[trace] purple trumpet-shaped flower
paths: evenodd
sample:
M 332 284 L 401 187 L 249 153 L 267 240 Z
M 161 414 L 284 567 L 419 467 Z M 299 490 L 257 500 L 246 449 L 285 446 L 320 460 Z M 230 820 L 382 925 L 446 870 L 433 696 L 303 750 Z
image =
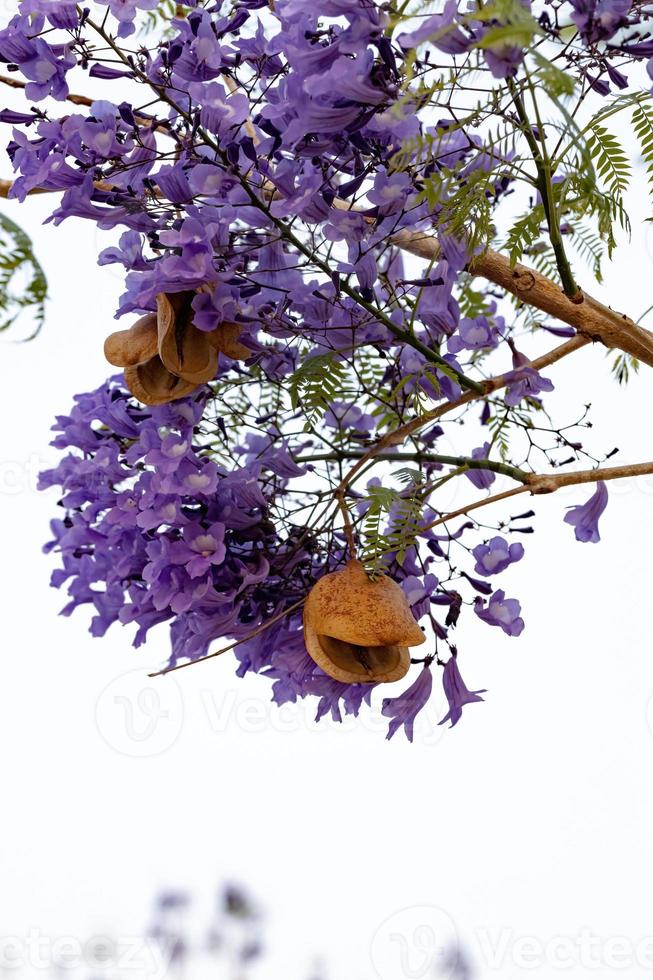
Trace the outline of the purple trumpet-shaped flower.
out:
M 553 383 L 548 379 L 540 375 L 538 371 L 533 368 L 529 359 L 513 347 L 513 370 L 506 375 L 507 383 L 507 388 L 504 400 L 508 406 L 514 407 L 525 397 L 534 397 L 543 392 L 551 392 L 554 388 Z
M 519 636 L 524 628 L 524 620 L 520 617 L 521 609 L 520 603 L 515 599 L 506 599 L 504 590 L 498 590 L 490 598 L 486 607 L 484 601 L 480 596 L 475 599 L 475 611 L 479 618 L 490 625 L 499 626 L 508 636 Z
M 445 717 L 438 723 L 441 725 L 451 721 L 450 727 L 454 727 L 462 716 L 462 708 L 467 704 L 485 700 L 480 696 L 486 690 L 472 691 L 468 690 L 458 668 L 456 657 L 455 653 L 445 665 L 442 678 L 444 691 L 449 706 L 449 710 Z
M 320 697 L 315 720 L 317 723 L 321 718 L 330 713 L 332 720 L 342 722 L 341 700 L 345 714 L 358 716 L 363 700 L 369 705 L 371 695 L 374 685 L 354 684 L 343 683 L 321 674 L 311 675 L 306 682 L 306 692 Z
M 386 739 L 391 739 L 402 724 L 408 741 L 412 742 L 414 723 L 416 716 L 429 700 L 432 690 L 432 676 L 429 664 L 425 664 L 414 683 L 396 698 L 387 698 L 383 700 L 382 709 L 382 714 L 391 719 Z
M 519 543 L 508 544 L 505 539 L 499 536 L 495 536 L 489 542 L 478 545 L 471 551 L 476 560 L 475 571 L 479 574 L 487 577 L 505 570 L 511 563 L 521 560 L 524 554 L 524 547 Z
M 458 330 L 448 341 L 448 348 L 451 353 L 457 353 L 463 350 L 479 350 L 495 348 L 499 342 L 500 336 L 497 324 L 503 325 L 503 318 L 497 318 L 497 322 L 486 316 L 480 316 L 474 319 L 466 318 L 461 320 Z
M 35 101 L 39 101 L 50 95 L 56 100 L 61 101 L 67 97 L 69 91 L 66 81 L 66 74 L 75 64 L 75 58 L 66 50 L 61 58 L 42 38 L 37 38 L 34 42 L 34 55 L 21 63 L 20 67 L 23 74 L 28 80 L 25 90 L 27 97 Z
M 224 560 L 226 553 L 224 542 L 225 525 L 220 523 L 215 523 L 206 529 L 196 523 L 184 527 L 182 531 L 183 539 L 172 543 L 169 548 L 169 556 L 172 563 L 184 565 L 191 578 L 197 578 L 210 570 L 212 565 L 220 565 Z
M 20 12 L 23 16 L 29 14 L 34 15 L 41 14 L 48 18 L 51 25 L 56 28 L 74 30 L 79 21 L 76 4 L 67 0 L 23 0 L 20 4 Z
M 585 504 L 572 507 L 564 517 L 564 521 L 575 527 L 575 536 L 577 541 L 597 543 L 600 539 L 598 522 L 608 503 L 608 491 L 604 481 L 599 481 L 594 493 Z
M 497 477 L 493 470 L 475 469 L 471 469 L 465 472 L 465 475 L 477 489 L 488 489 Z M 487 458 L 491 445 L 487 442 L 473 450 L 471 454 L 471 459 L 478 460 Z
M 438 577 L 431 573 L 428 573 L 421 577 L 414 575 L 409 575 L 402 581 L 401 585 L 411 607 L 412 613 L 418 620 L 429 612 L 431 596 L 435 594 L 438 586 Z

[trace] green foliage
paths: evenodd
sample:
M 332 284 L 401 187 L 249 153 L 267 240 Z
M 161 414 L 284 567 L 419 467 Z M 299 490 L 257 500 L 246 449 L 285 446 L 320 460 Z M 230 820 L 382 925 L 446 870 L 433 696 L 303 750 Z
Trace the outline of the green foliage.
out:
M 385 554 L 389 551 L 388 538 L 382 531 L 382 522 L 399 496 L 398 490 L 381 486 L 370 486 L 367 491 L 368 495 L 368 508 L 366 512 L 363 526 L 361 559 L 371 577 L 381 574 L 387 565 L 384 559 Z
M 497 171 L 478 169 L 470 172 L 465 181 L 461 181 L 455 171 L 450 171 L 449 180 L 443 180 L 441 175 L 426 180 L 423 195 L 431 209 L 438 212 L 438 225 L 455 238 L 467 238 L 470 250 L 487 247 L 493 236 L 494 229 L 492 220 L 495 194 L 494 186 L 497 178 Z
M 544 211 L 542 205 L 538 205 L 517 218 L 506 239 L 504 246 L 509 255 L 511 266 L 515 266 L 522 256 L 542 236 L 542 224 L 544 220 Z
M 555 254 L 549 243 L 543 240 L 534 247 L 528 250 L 528 256 L 536 270 L 546 277 L 555 281 L 558 277 L 558 271 Z M 537 318 L 539 311 L 530 309 L 530 313 Z
M 568 218 L 591 219 L 595 221 L 598 236 L 607 248 L 608 257 L 610 258 L 616 245 L 615 231 L 619 228 L 629 237 L 631 230 L 631 223 L 621 194 L 607 192 L 597 186 L 595 175 L 591 169 L 583 171 L 578 167 L 569 170 L 566 181 L 561 206 L 562 213 Z
M 649 188 L 649 192 L 653 197 L 653 110 L 642 99 L 634 108 L 632 112 L 632 120 L 634 132 L 639 142 L 642 155 L 646 166 Z
M 289 378 L 289 388 L 292 408 L 301 407 L 306 415 L 308 430 L 312 427 L 326 411 L 331 402 L 343 396 L 347 375 L 347 370 L 340 357 L 333 352 L 319 354 L 306 359 L 300 367 Z
M 631 355 L 621 352 L 615 357 L 611 367 L 612 372 L 619 385 L 626 385 L 630 379 L 631 375 L 639 372 L 639 361 Z
M 443 166 L 441 155 L 442 145 L 457 129 L 465 136 L 488 115 L 488 103 L 478 103 L 477 107 L 444 128 L 437 128 L 403 142 L 401 148 L 392 157 L 391 170 L 398 171 L 424 166 L 432 161 L 437 163 L 431 174 L 422 181 L 423 189 L 417 202 L 426 201 L 440 228 L 449 235 L 468 240 L 471 249 L 485 249 L 493 238 L 495 231 L 492 220 L 499 183 L 502 178 L 514 176 L 519 162 L 515 155 L 518 133 L 511 123 L 502 123 L 484 133 L 484 144 L 477 152 L 482 159 L 482 166 L 470 167 L 468 159 L 452 167 Z M 420 100 L 437 101 L 435 92 L 431 89 L 419 93 Z M 452 78 L 452 86 L 459 84 L 459 79 Z M 495 95 L 489 92 L 491 105 Z M 412 92 L 411 102 L 416 98 Z
M 30 238 L 18 225 L 5 215 L 0 214 L 0 331 L 8 330 L 24 312 L 29 311 L 34 317 L 34 328 L 27 339 L 32 339 L 42 328 L 45 316 L 45 304 L 48 288 L 46 277 L 43 269 L 35 256 Z
M 538 85 L 542 86 L 551 100 L 557 103 L 558 99 L 565 99 L 570 97 L 574 94 L 577 83 L 575 78 L 567 72 L 563 71 L 557 66 L 546 58 L 538 51 L 534 51 L 533 55 L 537 68 L 535 79 Z
M 544 33 L 538 22 L 519 0 L 490 0 L 490 2 L 478 6 L 467 18 L 472 24 L 479 21 L 491 23 L 475 46 L 482 49 L 490 49 L 494 47 L 513 46 L 520 48 L 527 48 L 535 37 Z
M 369 506 L 364 518 L 361 559 L 372 577 L 381 574 L 387 567 L 390 556 L 395 556 L 399 562 L 403 562 L 409 549 L 414 546 L 420 534 L 424 503 L 419 491 L 422 487 L 421 474 L 417 470 L 403 469 L 401 482 L 412 484 L 408 490 L 398 491 L 392 488 L 380 486 L 368 487 Z M 390 524 L 383 529 L 383 524 L 392 511 Z
M 484 315 L 487 316 L 492 314 L 491 301 L 486 293 L 473 288 L 474 278 L 468 275 L 462 275 L 460 282 L 460 288 L 458 300 L 461 316 L 473 319 Z
M 569 235 L 569 239 L 576 251 L 591 269 L 597 282 L 602 282 L 602 260 L 604 252 L 603 242 L 598 234 L 584 222 L 578 222 L 573 226 Z
M 509 427 L 510 413 L 506 410 L 500 418 L 497 414 L 489 419 L 488 425 L 491 435 L 491 447 L 498 449 L 500 457 L 502 462 L 507 462 L 509 458 L 510 448 L 510 432 Z
M 629 159 L 617 138 L 603 126 L 594 121 L 590 126 L 590 135 L 587 141 L 587 146 L 595 165 L 597 174 L 602 180 L 609 193 L 621 199 L 629 185 L 631 170 Z

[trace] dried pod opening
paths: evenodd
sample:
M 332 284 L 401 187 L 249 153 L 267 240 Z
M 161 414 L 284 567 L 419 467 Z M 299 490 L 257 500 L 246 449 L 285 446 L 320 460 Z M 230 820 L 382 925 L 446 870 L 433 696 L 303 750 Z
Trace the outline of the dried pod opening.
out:
M 409 647 L 424 642 L 424 635 L 412 614 L 407 599 L 400 586 L 384 575 L 373 581 L 369 579 L 362 564 L 356 560 L 350 560 L 345 567 L 320 578 L 309 592 L 304 608 L 304 637 L 308 654 L 325 674 L 342 683 L 387 683 L 402 679 L 410 667 Z
M 317 634 L 318 643 L 333 665 L 343 671 L 360 676 L 360 682 L 374 682 L 380 674 L 393 674 L 401 669 L 406 656 L 407 648 L 398 645 L 372 646 L 362 646 L 325 634 Z

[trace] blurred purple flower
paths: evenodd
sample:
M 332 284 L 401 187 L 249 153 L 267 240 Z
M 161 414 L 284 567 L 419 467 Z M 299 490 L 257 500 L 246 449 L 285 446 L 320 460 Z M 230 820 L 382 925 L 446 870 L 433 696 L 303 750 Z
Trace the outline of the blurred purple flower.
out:
M 570 0 L 575 12 L 570 15 L 579 32 L 587 42 L 592 43 L 609 39 L 615 34 L 618 29 L 627 24 L 628 16 L 632 6 L 632 0 Z

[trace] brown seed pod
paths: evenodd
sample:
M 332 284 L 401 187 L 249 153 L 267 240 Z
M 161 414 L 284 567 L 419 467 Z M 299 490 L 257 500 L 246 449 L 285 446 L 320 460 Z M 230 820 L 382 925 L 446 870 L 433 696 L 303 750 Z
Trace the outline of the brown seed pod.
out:
M 147 405 L 161 405 L 183 397 L 194 391 L 197 386 L 194 382 L 189 382 L 170 373 L 157 355 L 144 363 L 124 368 L 125 383 L 132 394 L 140 401 Z
M 242 332 L 242 326 L 236 323 L 225 321 L 216 328 L 206 334 L 208 342 L 216 349 L 230 358 L 243 360 L 251 357 L 253 352 L 243 344 L 239 342 L 238 338 Z
M 105 356 L 109 363 L 119 367 L 127 367 L 145 362 L 157 354 L 157 318 L 155 314 L 151 313 L 140 318 L 131 328 L 114 332 L 105 340 L 104 349 Z
M 399 585 L 384 575 L 373 581 L 369 579 L 362 564 L 357 560 L 350 560 L 342 570 L 325 575 L 311 588 L 304 607 L 304 637 L 308 653 L 318 666 L 331 677 L 344 683 L 378 683 L 399 680 L 407 673 L 410 665 L 409 647 L 420 644 L 426 640 L 411 612 L 406 598 Z
M 206 333 L 197 329 L 192 323 L 193 311 L 191 305 L 195 292 L 184 292 L 176 294 L 157 294 L 158 338 L 158 349 L 160 358 L 170 372 L 198 385 L 213 379 L 217 371 L 218 354 L 208 341 Z
M 124 368 L 125 383 L 133 395 L 145 404 L 153 405 L 164 404 L 188 395 L 198 386 L 213 379 L 217 372 L 219 351 L 232 358 L 246 359 L 253 352 L 237 341 L 242 329 L 237 323 L 225 322 L 211 332 L 201 331 L 194 326 L 192 305 L 194 290 L 171 294 L 161 293 L 157 295 L 157 312 L 141 317 L 130 329 L 115 332 L 108 337 L 104 346 L 105 356 L 111 364 Z

